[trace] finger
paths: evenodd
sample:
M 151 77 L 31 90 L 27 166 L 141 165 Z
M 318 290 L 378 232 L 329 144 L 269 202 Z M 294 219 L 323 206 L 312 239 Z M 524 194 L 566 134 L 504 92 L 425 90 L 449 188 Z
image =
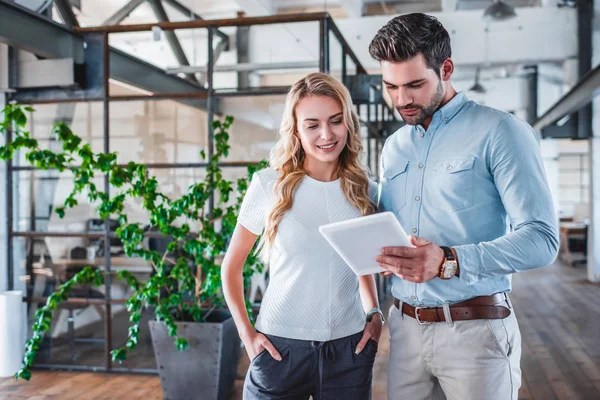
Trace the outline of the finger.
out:
M 404 275 L 402 279 L 403 279 L 409 282 L 416 283 L 421 283 L 423 282 L 423 278 L 421 275 L 407 274 L 409 275 Z
M 393 275 L 393 273 L 391 271 L 387 270 L 385 271 L 379 272 L 379 276 L 380 275 L 384 277 L 387 277 Z
M 414 248 L 410 247 L 402 246 L 395 246 L 391 247 L 385 247 L 381 249 L 381 254 L 394 256 L 404 258 L 414 258 L 419 255 L 419 251 Z
M 411 236 L 409 237 L 412 244 L 418 247 L 426 245 L 431 243 L 431 242 L 425 239 L 420 237 Z
M 399 257 L 391 256 L 386 256 L 382 255 L 377 257 L 377 262 L 384 268 L 396 273 L 406 273 L 411 272 L 414 268 L 416 264 L 413 260 L 409 259 L 404 259 Z
M 269 352 L 272 358 L 278 361 L 279 361 L 283 360 L 280 354 L 273 345 L 270 341 L 266 340 L 262 344 L 265 349 Z
M 367 343 L 370 337 L 370 335 L 366 332 L 364 332 L 362 337 L 361 339 L 357 345 L 355 352 L 355 354 L 361 354 L 359 353 L 363 350 Z

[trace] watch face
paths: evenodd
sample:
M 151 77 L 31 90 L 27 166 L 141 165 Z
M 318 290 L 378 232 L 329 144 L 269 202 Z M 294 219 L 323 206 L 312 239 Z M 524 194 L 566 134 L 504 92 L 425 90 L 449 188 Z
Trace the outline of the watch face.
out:
M 456 261 L 447 261 L 444 266 L 444 269 L 443 274 L 444 278 L 450 278 L 456 275 L 456 271 L 457 265 Z

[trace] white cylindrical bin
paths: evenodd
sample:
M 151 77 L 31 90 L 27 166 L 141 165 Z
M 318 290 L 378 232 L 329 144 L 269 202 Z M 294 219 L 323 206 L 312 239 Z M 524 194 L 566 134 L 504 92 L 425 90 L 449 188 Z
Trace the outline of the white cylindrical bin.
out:
M 0 293 L 0 377 L 12 377 L 20 368 L 24 350 L 23 345 L 23 341 L 22 310 L 23 306 L 22 297 L 22 291 L 8 291 Z

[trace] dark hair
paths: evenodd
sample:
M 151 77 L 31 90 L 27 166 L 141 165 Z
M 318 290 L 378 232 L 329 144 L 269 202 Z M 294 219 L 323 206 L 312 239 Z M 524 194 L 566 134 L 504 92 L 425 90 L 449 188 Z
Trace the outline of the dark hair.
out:
M 369 53 L 376 61 L 404 62 L 422 53 L 425 58 L 427 66 L 435 71 L 439 75 L 441 66 L 444 60 L 451 57 L 451 46 L 449 34 L 437 18 L 420 13 L 413 13 L 395 17 L 379 30 L 369 45 Z

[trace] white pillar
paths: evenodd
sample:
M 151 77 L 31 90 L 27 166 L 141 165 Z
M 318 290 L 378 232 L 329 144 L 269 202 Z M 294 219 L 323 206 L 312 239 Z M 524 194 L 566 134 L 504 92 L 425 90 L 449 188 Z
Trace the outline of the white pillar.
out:
M 7 215 L 5 190 L 6 186 L 6 166 L 4 162 L 0 161 L 0 193 L 2 193 L 0 196 L 0 292 L 6 291 L 8 286 L 7 279 L 8 270 L 7 267 L 7 250 L 6 246 L 7 242 L 6 231 L 6 223 Z M 3 109 L 5 104 L 5 91 L 8 87 L 8 49 L 6 45 L 0 44 L 0 109 Z M 5 145 L 5 138 L 2 134 L 0 137 L 0 145 Z
M 587 272 L 588 279 L 592 282 L 600 282 L 600 183 L 594 182 L 600 179 L 600 98 L 596 97 L 593 103 L 593 121 L 592 132 L 593 136 L 588 140 L 589 148 L 589 164 L 590 171 L 589 175 L 590 183 L 590 221 L 588 241 Z
M 23 318 L 24 303 L 22 301 L 23 292 L 19 291 L 8 291 L 6 292 L 0 292 L 0 325 L 3 329 L 0 329 L 0 366 L 0 378 L 12 377 L 18 371 L 20 367 L 24 349 L 23 345 L 24 329 L 25 325 L 19 322 L 18 314 L 21 312 L 21 318 Z
M 600 178 L 600 117 L 597 110 L 600 110 L 600 99 L 596 98 L 594 102 L 593 123 L 593 136 L 589 141 L 590 167 L 590 204 L 591 208 L 588 244 L 588 252 L 587 273 L 588 279 L 592 282 L 600 282 L 600 184 L 596 184 L 594 177 Z
M 589 147 L 590 171 L 589 175 L 590 179 L 590 222 L 588 242 L 588 252 L 587 273 L 588 279 L 592 282 L 596 282 L 600 281 L 600 183 L 595 183 L 600 177 L 600 98 L 596 97 L 593 102 L 592 121 L 592 138 L 588 139 Z M 600 60 L 600 32 L 593 32 L 593 55 L 592 65 L 597 65 Z M 600 11 L 600 1 L 596 1 L 594 5 L 595 12 Z

